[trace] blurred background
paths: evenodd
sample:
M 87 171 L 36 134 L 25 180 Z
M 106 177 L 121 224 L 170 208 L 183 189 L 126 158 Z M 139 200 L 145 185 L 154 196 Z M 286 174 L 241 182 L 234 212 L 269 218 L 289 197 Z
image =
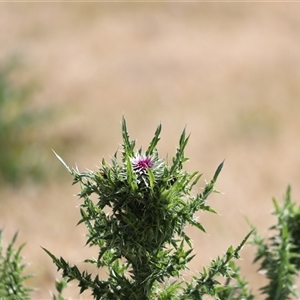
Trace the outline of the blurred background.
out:
M 224 253 L 229 245 L 238 245 L 249 230 L 245 216 L 267 237 L 269 227 L 276 221 L 272 216 L 272 197 L 281 199 L 288 185 L 292 184 L 292 199 L 297 202 L 300 197 L 300 117 L 300 32 L 299 3 L 161 3 L 0 3 L 0 10 L 0 169 L 0 228 L 4 229 L 4 239 L 8 240 L 19 230 L 19 243 L 26 242 L 23 254 L 30 265 L 27 270 L 35 275 L 27 284 L 38 289 L 32 293 L 32 299 L 50 299 L 50 292 L 55 290 L 54 281 L 59 275 L 49 257 L 42 251 L 41 246 L 71 262 L 79 263 L 94 251 L 85 247 L 85 230 L 83 226 L 75 227 L 79 217 L 78 206 L 80 202 L 74 195 L 79 192 L 79 186 L 71 186 L 72 178 L 52 153 L 52 148 L 71 166 L 77 165 L 81 170 L 97 168 L 103 158 L 109 160 L 121 144 L 121 117 L 125 116 L 131 138 L 137 140 L 137 145 L 147 147 L 157 126 L 161 121 L 163 128 L 159 150 L 162 157 L 174 155 L 180 134 L 185 126 L 191 135 L 186 154 L 191 159 L 186 164 L 186 170 L 204 173 L 194 192 L 200 192 L 206 180 L 210 180 L 219 163 L 225 158 L 225 165 L 216 186 L 223 193 L 209 197 L 209 204 L 218 211 L 219 215 L 199 213 L 199 217 L 207 231 L 207 236 L 189 227 L 197 255 L 190 267 L 192 272 L 200 270 L 213 258 Z M 250 281 L 254 291 L 264 283 L 263 275 L 256 273 L 257 266 L 251 265 L 255 249 L 248 245 L 241 252 L 243 273 Z M 75 281 L 65 293 L 66 297 L 91 299 L 88 293 L 79 297 Z

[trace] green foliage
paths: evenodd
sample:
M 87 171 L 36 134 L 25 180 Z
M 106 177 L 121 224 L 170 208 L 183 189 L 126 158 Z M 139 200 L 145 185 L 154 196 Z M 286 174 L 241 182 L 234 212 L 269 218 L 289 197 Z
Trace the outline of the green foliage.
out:
M 11 300 L 26 300 L 30 299 L 29 294 L 31 291 L 31 289 L 26 287 L 24 283 L 31 275 L 23 275 L 26 265 L 22 261 L 21 252 L 24 246 L 24 244 L 19 247 L 20 248 L 15 249 L 15 244 L 17 237 L 16 233 L 5 251 L 2 244 L 2 232 L 0 229 L 0 299 Z
M 270 228 L 270 230 L 277 232 L 267 240 L 265 240 L 258 234 L 256 230 L 254 232 L 253 244 L 257 246 L 257 250 L 254 261 L 260 261 L 260 265 L 259 270 L 265 274 L 269 281 L 267 285 L 261 288 L 262 293 L 267 295 L 266 300 L 280 300 L 291 299 L 292 296 L 297 296 L 297 292 L 295 288 L 295 278 L 298 273 L 299 269 L 300 254 L 299 249 L 299 235 L 300 206 L 296 207 L 296 204 L 291 199 L 289 186 L 286 192 L 282 207 L 280 207 L 277 201 L 273 199 L 275 209 L 274 214 L 276 217 L 278 223 Z
M 58 295 L 57 296 L 53 294 L 52 296 L 52 300 L 66 300 L 63 296 L 62 294 L 64 289 L 67 287 L 67 283 L 65 279 L 60 279 L 62 280 L 56 280 L 55 285 L 56 289 L 58 293 Z
M 188 159 L 183 154 L 189 138 L 183 130 L 176 153 L 169 163 L 159 157 L 156 146 L 160 139 L 161 125 L 159 125 L 149 146 L 145 152 L 141 149 L 135 152 L 135 141 L 130 140 L 125 120 L 123 118 L 122 127 L 123 145 L 120 160 L 116 152 L 109 165 L 104 159 L 100 168 L 95 171 L 81 172 L 77 169 L 70 169 L 59 156 L 55 153 L 73 177 L 73 184 L 81 184 L 81 191 L 78 195 L 82 202 L 80 206 L 81 218 L 78 224 L 84 224 L 87 229 L 87 245 L 98 248 L 98 255 L 94 258 L 87 258 L 85 262 L 99 268 L 107 268 L 109 278 L 105 280 L 96 275 L 85 271 L 44 249 L 62 273 L 62 280 L 55 282 L 57 296 L 52 294 L 52 300 L 66 300 L 62 294 L 69 281 L 76 280 L 81 293 L 89 289 L 95 300 L 201 300 L 208 296 L 217 300 L 253 300 L 254 296 L 235 261 L 240 258 L 240 251 L 253 233 L 252 244 L 258 248 L 253 262 L 260 262 L 259 270 L 267 276 L 268 283 L 260 289 L 265 300 L 287 300 L 297 296 L 295 281 L 300 265 L 300 206 L 291 200 L 290 188 L 287 189 L 282 206 L 274 199 L 275 215 L 277 223 L 269 229 L 276 233 L 265 239 L 260 236 L 254 227 L 237 247 L 230 246 L 224 255 L 212 260 L 210 264 L 188 281 L 184 280 L 183 276 L 194 256 L 192 242 L 185 230 L 187 225 L 193 225 L 205 234 L 205 229 L 194 214 L 199 211 L 216 213 L 207 203 L 208 196 L 213 192 L 217 192 L 214 186 L 224 164 L 219 165 L 211 181 L 206 183 L 202 193 L 193 195 L 191 191 L 200 178 L 198 172 L 188 173 L 183 170 L 183 163 Z M 2 231 L 0 231 L 0 300 L 28 300 L 30 289 L 25 287 L 24 282 L 29 276 L 23 275 L 24 265 L 20 253 L 24 245 L 15 250 L 16 234 L 4 254 L 2 244 Z
M 212 261 L 208 268 L 205 268 L 199 277 L 194 277 L 194 283 L 187 283 L 188 288 L 187 288 L 183 296 L 178 299 L 202 299 L 202 296 L 207 295 L 213 296 L 215 299 L 222 300 L 230 299 L 231 300 L 250 300 L 255 298 L 247 288 L 248 284 L 240 276 L 238 267 L 234 263 L 232 259 L 239 259 L 240 257 L 239 253 L 242 247 L 252 233 L 252 230 L 237 248 L 229 247 L 226 253 L 222 258 L 218 257 L 217 259 Z M 227 279 L 225 285 L 221 285 L 220 282 L 215 279 L 218 274 Z
M 86 245 L 98 248 L 98 256 L 84 261 L 99 268 L 107 267 L 109 276 L 106 281 L 86 271 L 82 271 L 75 265 L 71 265 L 62 257 L 58 258 L 44 248 L 67 281 L 77 280 L 80 291 L 90 290 L 95 299 L 123 300 L 172 299 L 201 299 L 205 294 L 220 299 L 227 289 L 227 295 L 246 294 L 245 285 L 235 273 L 236 268 L 231 263 L 233 259 L 238 259 L 240 250 L 250 235 L 250 232 L 237 248 L 231 246 L 223 257 L 213 260 L 211 264 L 189 282 L 182 280 L 183 271 L 188 269 L 187 264 L 194 258 L 192 243 L 185 230 L 187 224 L 197 227 L 202 233 L 206 230 L 194 215 L 198 210 L 216 213 L 206 202 L 209 195 L 216 191 L 214 186 L 224 163 L 219 165 L 211 181 L 206 184 L 202 193 L 192 196 L 191 191 L 201 176 L 197 172 L 189 173 L 183 170 L 183 163 L 188 160 L 183 154 L 189 138 L 183 130 L 176 153 L 170 164 L 159 157 L 156 146 L 160 139 L 161 125 L 159 125 L 145 153 L 142 149 L 135 151 L 135 141 L 130 140 L 125 120 L 123 119 L 122 126 L 123 146 L 120 160 L 116 152 L 109 165 L 104 159 L 100 168 L 95 171 L 81 172 L 77 169 L 70 169 L 57 154 L 58 159 L 62 162 L 73 177 L 73 184 L 81 183 L 81 191 L 78 196 L 83 200 L 80 205 L 81 219 L 78 224 L 84 223 L 88 231 Z M 229 287 L 228 283 L 225 288 L 217 279 L 221 277 L 237 279 L 237 286 Z M 96 194 L 98 201 L 93 200 Z
M 231 268 L 232 275 L 231 277 L 227 277 L 226 281 L 224 285 L 218 288 L 218 295 L 220 299 L 225 300 L 251 300 L 255 299 L 253 294 L 252 293 L 249 289 L 249 283 L 243 278 L 241 276 L 240 271 L 241 273 L 240 267 L 237 266 L 234 261 L 230 261 L 229 263 L 229 267 Z
M 45 113 L 39 113 L 29 108 L 28 104 L 33 92 L 34 85 L 31 83 L 21 85 L 16 83 L 13 79 L 14 72 L 16 65 L 12 63 L 5 66 L 0 66 L 0 143 L 1 147 L 0 166 L 0 183 L 18 184 L 25 179 L 31 178 L 36 180 L 40 178 L 43 173 L 42 169 L 38 163 L 38 158 L 40 154 L 34 145 L 33 138 L 33 125 L 37 126 L 41 119 L 45 118 Z

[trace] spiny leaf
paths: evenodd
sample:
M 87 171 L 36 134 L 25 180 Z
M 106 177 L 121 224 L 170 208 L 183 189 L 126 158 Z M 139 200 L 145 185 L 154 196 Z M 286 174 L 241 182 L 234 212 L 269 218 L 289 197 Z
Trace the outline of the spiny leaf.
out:
M 225 161 L 223 160 L 222 162 L 218 167 L 215 173 L 212 181 L 213 181 L 214 184 L 216 182 L 219 175 L 223 167 Z
M 123 116 L 122 121 L 122 132 L 123 140 L 124 144 L 123 145 L 125 153 L 123 154 L 127 155 L 126 154 L 133 158 L 134 154 L 134 149 L 133 151 L 134 145 L 135 143 L 130 141 L 125 118 Z
M 129 185 L 130 186 L 132 191 L 136 191 L 137 189 L 136 179 L 134 174 L 130 158 L 128 157 L 130 156 L 126 156 L 126 163 L 127 177 L 127 181 Z
M 52 149 L 53 152 L 61 163 L 62 163 L 69 172 L 70 173 L 72 174 L 73 173 L 71 169 L 69 167 L 57 153 Z
M 162 127 L 160 123 L 155 132 L 155 134 L 145 154 L 147 155 L 145 156 L 149 156 L 152 155 L 155 148 L 160 139 L 159 135 L 160 135 Z

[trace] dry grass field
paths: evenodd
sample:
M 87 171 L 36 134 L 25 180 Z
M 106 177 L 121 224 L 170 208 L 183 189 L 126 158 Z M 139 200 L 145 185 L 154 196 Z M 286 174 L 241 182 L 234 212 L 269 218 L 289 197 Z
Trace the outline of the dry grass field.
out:
M 258 227 L 263 235 L 268 236 L 267 228 L 273 223 L 271 197 L 281 198 L 288 184 L 292 184 L 292 197 L 297 202 L 300 196 L 300 3 L 161 3 L 0 3 L 0 62 L 14 55 L 20 56 L 24 65 L 19 80 L 34 80 L 40 87 L 31 100 L 32 109 L 53 108 L 59 112 L 58 117 L 41 128 L 36 142 L 52 158 L 43 166 L 56 165 L 60 173 L 67 173 L 50 151 L 60 139 L 66 147 L 64 158 L 69 165 L 92 169 L 99 165 L 102 158 L 110 159 L 121 143 L 121 117 L 125 115 L 131 137 L 137 140 L 138 146 L 147 146 L 159 122 L 164 126 L 159 147 L 162 156 L 174 154 L 181 131 L 186 127 L 191 136 L 186 155 L 191 159 L 185 164 L 188 171 L 199 171 L 203 176 L 195 192 L 203 187 L 205 179 L 209 180 L 220 162 L 225 158 L 225 166 L 216 185 L 224 194 L 213 195 L 208 202 L 220 215 L 198 214 L 209 234 L 205 235 L 189 228 L 197 254 L 190 271 L 199 270 L 213 258 L 222 253 L 232 244 L 237 245 L 249 231 L 245 216 Z M 71 186 L 71 177 L 54 175 L 40 185 L 24 185 L 19 188 L 4 187 L 0 192 L 0 228 L 4 228 L 4 237 L 8 241 L 15 231 L 19 231 L 19 242 L 26 242 L 23 255 L 30 264 L 28 271 L 36 275 L 27 283 L 38 289 L 32 294 L 33 299 L 50 299 L 50 290 L 54 291 L 54 281 L 58 274 L 50 259 L 42 250 L 42 246 L 72 262 L 80 262 L 93 250 L 85 248 L 84 226 L 75 227 L 79 218 L 78 201 L 73 195 L 79 192 L 79 186 Z M 250 279 L 254 290 L 263 282 L 263 276 L 256 273 L 256 266 L 251 266 L 254 250 L 249 245 L 242 250 L 243 273 Z M 74 282 L 64 295 L 74 299 L 92 299 L 88 294 L 79 296 Z

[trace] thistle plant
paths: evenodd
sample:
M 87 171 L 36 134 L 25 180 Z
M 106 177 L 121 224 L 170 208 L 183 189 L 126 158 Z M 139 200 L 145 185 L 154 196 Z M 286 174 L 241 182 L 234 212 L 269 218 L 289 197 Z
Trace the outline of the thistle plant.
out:
M 81 191 L 78 195 L 82 202 L 80 206 L 81 219 L 78 224 L 84 223 L 88 231 L 86 244 L 99 250 L 96 258 L 89 258 L 84 261 L 99 268 L 107 268 L 108 279 L 103 279 L 71 264 L 62 257 L 58 258 L 49 251 L 44 249 L 50 256 L 67 281 L 77 280 L 81 293 L 89 289 L 94 299 L 125 300 L 168 300 L 201 299 L 206 294 L 218 299 L 226 299 L 219 297 L 226 294 L 237 296 L 229 299 L 253 299 L 251 298 L 238 298 L 238 295 L 248 294 L 241 279 L 236 285 L 222 284 L 218 281 L 219 276 L 234 280 L 237 268 L 232 264 L 233 259 L 239 259 L 239 252 L 248 239 L 250 232 L 237 248 L 230 246 L 224 255 L 212 261 L 208 267 L 187 282 L 181 278 L 194 256 L 192 242 L 186 231 L 187 225 L 194 226 L 204 233 L 205 229 L 196 216 L 197 211 L 216 212 L 207 203 L 207 198 L 211 193 L 216 192 L 215 184 L 223 166 L 223 161 L 218 167 L 211 181 L 207 182 L 201 193 L 193 195 L 192 190 L 201 176 L 198 172 L 189 173 L 183 170 L 183 165 L 187 160 L 184 151 L 189 139 L 184 129 L 181 135 L 176 153 L 170 162 L 159 157 L 157 146 L 160 139 L 161 125 L 157 127 L 154 136 L 146 150 L 135 150 L 135 141 L 130 139 L 124 117 L 122 123 L 122 133 L 123 141 L 120 159 L 116 151 L 109 164 L 103 159 L 100 167 L 94 171 L 80 172 L 78 168 L 71 168 L 56 154 L 73 177 L 73 184 L 80 183 Z
M 254 230 L 253 239 L 252 243 L 257 247 L 254 262 L 260 261 L 259 270 L 266 275 L 269 283 L 260 289 L 266 296 L 265 300 L 282 300 L 289 299 L 293 296 L 298 298 L 295 283 L 296 277 L 299 273 L 300 267 L 300 206 L 297 206 L 296 203 L 291 200 L 291 190 L 288 186 L 283 202 L 281 207 L 275 198 L 273 202 L 275 209 L 274 214 L 277 220 L 277 224 L 271 227 L 270 230 L 275 233 L 266 240 L 258 234 L 257 230 Z
M 24 270 L 27 265 L 23 261 L 21 254 L 24 244 L 16 248 L 15 244 L 17 238 L 17 234 L 15 234 L 12 240 L 6 248 L 5 250 L 3 246 L 2 235 L 2 230 L 0 230 L 0 300 L 16 300 L 20 299 L 25 300 L 30 300 L 29 294 L 33 290 L 25 286 L 25 281 L 32 276 L 30 275 L 25 275 Z

